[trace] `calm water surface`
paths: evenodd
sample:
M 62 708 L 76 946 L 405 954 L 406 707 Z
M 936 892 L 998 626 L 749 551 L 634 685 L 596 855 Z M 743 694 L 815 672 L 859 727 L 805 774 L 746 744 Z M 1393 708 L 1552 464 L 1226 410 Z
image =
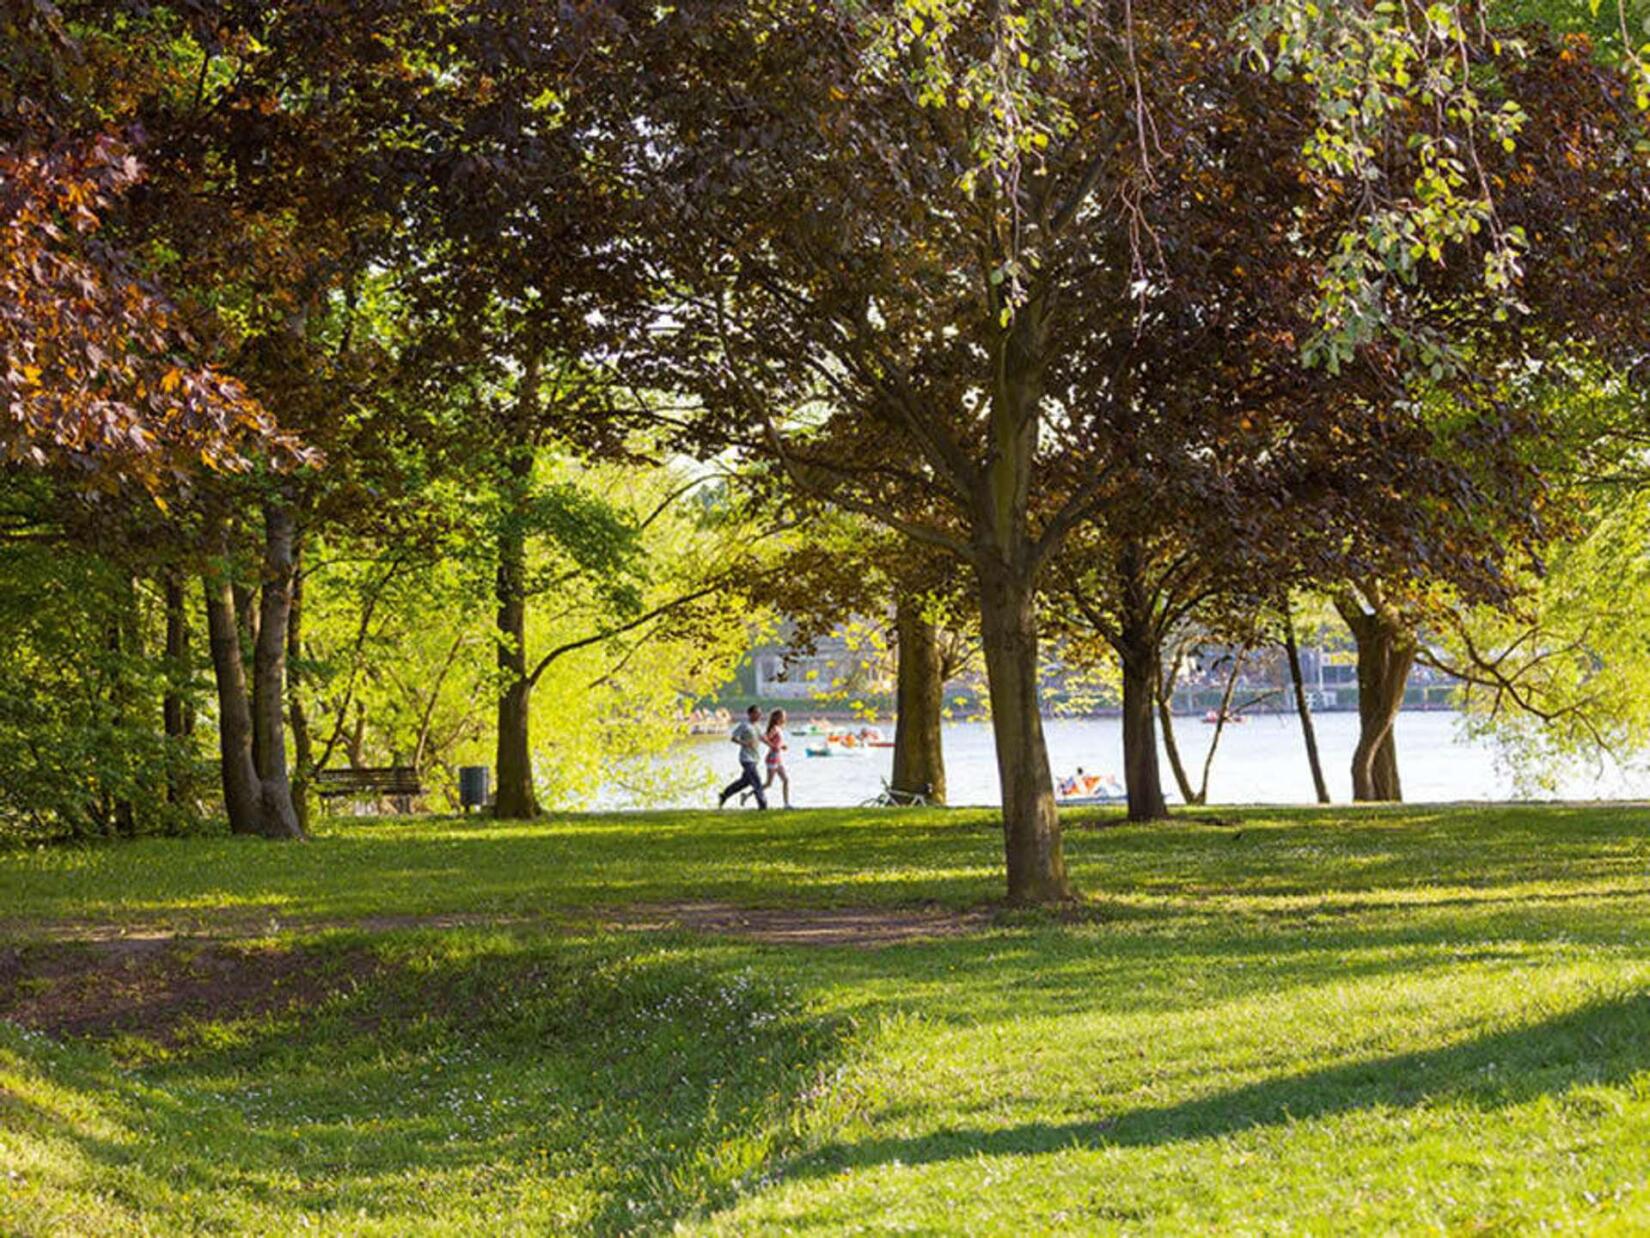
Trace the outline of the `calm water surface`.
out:
M 1397 725 L 1400 771 L 1406 800 L 1416 802 L 1517 798 L 1536 793 L 1518 787 L 1492 746 L 1464 738 L 1457 715 L 1447 712 L 1401 713 Z M 1256 715 L 1243 725 L 1225 728 L 1211 773 L 1209 798 L 1212 803 L 1310 803 L 1315 799 L 1298 721 L 1293 715 Z M 801 753 L 807 738 L 793 735 L 789 754 L 793 802 L 799 806 L 851 806 L 877 793 L 891 766 L 891 752 L 883 748 L 849 756 L 810 759 Z M 953 805 L 987 805 L 999 802 L 991 729 L 987 722 L 948 723 L 942 736 Z M 1045 727 L 1056 778 L 1082 766 L 1091 773 L 1121 773 L 1121 727 L 1118 719 L 1048 720 Z M 1578 762 L 1549 794 L 1556 798 L 1650 798 L 1650 773 Z M 1325 713 L 1316 718 L 1318 740 L 1332 796 L 1339 803 L 1350 799 L 1349 761 L 1357 739 L 1355 713 Z M 731 779 L 737 772 L 736 753 L 728 741 L 711 736 L 684 744 L 668 761 L 700 782 Z M 1176 734 L 1195 785 L 1212 729 L 1193 716 L 1177 720 Z M 684 807 L 714 804 L 714 795 L 697 792 L 643 805 L 620 796 L 606 797 L 611 807 Z M 1166 758 L 1162 763 L 1165 791 L 1178 800 Z

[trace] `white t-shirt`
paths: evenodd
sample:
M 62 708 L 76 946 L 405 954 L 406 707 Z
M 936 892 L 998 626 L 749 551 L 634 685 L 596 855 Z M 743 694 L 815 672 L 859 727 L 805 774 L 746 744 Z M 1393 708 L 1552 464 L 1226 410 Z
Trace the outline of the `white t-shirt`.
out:
M 741 720 L 733 729 L 731 739 L 740 746 L 740 762 L 756 765 L 759 761 L 759 734 L 754 724 L 746 720 Z

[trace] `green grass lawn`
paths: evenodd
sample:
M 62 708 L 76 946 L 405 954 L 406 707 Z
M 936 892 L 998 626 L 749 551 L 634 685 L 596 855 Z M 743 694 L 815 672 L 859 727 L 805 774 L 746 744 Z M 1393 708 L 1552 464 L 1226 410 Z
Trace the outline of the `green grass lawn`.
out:
M 1070 829 L 1067 855 L 1086 902 L 1068 917 L 1006 913 L 957 935 L 885 946 L 766 944 L 736 935 L 617 928 L 657 903 L 709 900 L 753 908 L 977 908 L 999 897 L 1000 841 L 989 814 L 839 811 L 553 818 L 527 827 L 445 820 L 337 825 L 306 846 L 206 839 L 0 854 L 0 1006 L 23 1020 L 0 1023 L 0 1233 L 334 1232 L 1226 1232 L 1650 1230 L 1650 813 L 1636 808 L 1244 811 L 1152 828 Z M 31 1031 L 47 1005 L 61 1024 L 82 1007 L 99 1015 L 78 1031 Z M 173 945 L 106 941 L 120 932 L 191 934 Z

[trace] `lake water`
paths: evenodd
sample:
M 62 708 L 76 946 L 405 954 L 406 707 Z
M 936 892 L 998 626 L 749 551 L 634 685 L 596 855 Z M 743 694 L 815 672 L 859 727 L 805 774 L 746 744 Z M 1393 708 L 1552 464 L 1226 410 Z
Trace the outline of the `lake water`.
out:
M 1399 716 L 1396 733 L 1404 795 L 1409 802 L 1512 799 L 1530 796 L 1498 761 L 1495 747 L 1464 738 L 1457 715 L 1449 712 L 1407 712 Z M 1225 727 L 1210 778 L 1210 803 L 1311 803 L 1315 799 L 1298 721 L 1291 715 L 1254 715 L 1243 725 Z M 793 735 L 788 755 L 794 803 L 798 806 L 851 806 L 877 793 L 891 768 L 891 752 L 884 748 L 846 757 L 809 758 L 801 753 L 807 738 Z M 987 722 L 948 723 L 942 736 L 952 805 L 989 805 L 999 802 L 992 733 Z M 1121 774 L 1121 727 L 1119 719 L 1048 720 L 1045 725 L 1056 778 L 1082 766 L 1089 772 Z M 1650 773 L 1588 763 L 1574 766 L 1547 795 L 1567 799 L 1650 798 Z M 1349 761 L 1357 738 L 1357 715 L 1338 711 L 1315 717 L 1320 750 L 1333 799 L 1341 803 L 1351 799 Z M 738 773 L 734 749 L 725 739 L 710 737 L 684 743 L 667 761 L 701 786 L 730 779 Z M 1212 728 L 1191 717 L 1177 720 L 1176 733 L 1192 780 L 1197 781 Z M 651 801 L 650 808 L 714 805 L 714 796 L 697 790 Z M 1162 762 L 1165 792 L 1178 800 L 1166 758 Z M 643 807 L 623 796 L 603 797 L 612 807 Z

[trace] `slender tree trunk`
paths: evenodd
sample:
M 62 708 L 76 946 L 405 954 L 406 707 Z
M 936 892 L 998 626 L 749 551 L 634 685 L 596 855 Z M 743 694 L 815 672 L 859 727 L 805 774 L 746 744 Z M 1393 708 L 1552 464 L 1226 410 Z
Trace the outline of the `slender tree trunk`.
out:
M 1299 718 L 1317 800 L 1321 804 L 1329 804 L 1331 800 L 1322 766 L 1309 699 L 1306 691 L 1290 603 L 1286 597 L 1284 604 L 1284 643 Z
M 350 769 L 366 769 L 366 706 L 355 701 L 355 721 L 348 732 L 343 738 L 343 750 L 350 760 Z
M 1225 727 L 1228 721 L 1231 703 L 1244 659 L 1244 654 L 1241 650 L 1234 658 L 1233 665 L 1224 689 L 1202 769 L 1200 785 L 1192 802 L 1201 805 L 1206 804 L 1210 776 L 1214 759 Z
M 240 642 L 239 648 L 243 663 L 243 676 L 250 686 L 254 681 L 254 661 L 260 621 L 259 590 L 237 580 L 233 585 L 235 602 L 234 610 Z M 261 768 L 262 762 L 259 746 L 259 737 L 255 728 L 252 738 L 254 766 Z
M 241 650 L 235 593 L 223 567 L 209 569 L 203 580 L 210 650 L 217 693 L 220 764 L 226 812 L 232 833 L 261 835 L 260 786 L 252 751 L 252 713 Z
M 1359 803 L 1402 800 L 1393 727 L 1402 706 L 1409 676 L 1419 644 L 1393 608 L 1383 603 L 1377 593 L 1367 609 L 1350 600 L 1339 606 L 1357 645 L 1360 732 L 1352 763 L 1353 799 Z
M 1165 679 L 1162 667 L 1162 654 L 1160 648 L 1157 678 L 1157 710 L 1163 745 L 1174 778 L 1183 802 L 1192 803 L 1194 792 L 1180 752 L 1173 716 L 1173 701 L 1175 681 L 1178 671 L 1171 671 Z
M 1146 585 L 1139 546 L 1126 544 L 1117 563 L 1122 591 L 1116 647 L 1122 670 L 1124 772 L 1129 821 L 1140 822 L 1163 820 L 1168 814 L 1160 773 L 1154 712 L 1159 691 L 1160 659 L 1150 595 Z
M 497 664 L 502 685 L 497 714 L 495 816 L 504 819 L 528 819 L 538 815 L 531 760 L 530 727 L 531 684 L 528 678 L 526 639 L 526 540 L 522 517 L 531 483 L 532 453 L 524 447 L 518 448 L 509 462 L 506 482 L 506 508 L 499 534 L 495 593 L 497 604 Z
M 188 775 L 192 754 L 187 743 L 194 727 L 187 689 L 191 670 L 189 656 L 189 630 L 184 579 L 176 569 L 168 569 L 163 578 L 163 589 L 165 620 L 165 689 L 163 697 L 163 731 L 167 741 L 167 802 L 175 807 L 189 800 Z
M 110 619 L 107 635 L 108 649 L 111 654 L 109 687 L 113 721 L 117 727 L 124 728 L 131 719 L 134 702 L 132 675 L 136 662 L 141 656 L 138 592 L 135 579 L 127 577 L 122 580 L 118 607 Z M 130 795 L 130 780 L 117 792 L 104 791 L 102 795 L 107 810 L 106 819 L 116 835 L 133 838 L 137 832 L 136 807 Z
M 434 681 L 430 684 L 427 697 L 420 712 L 420 721 L 413 749 L 412 765 L 422 771 L 427 761 L 435 711 L 439 702 L 441 689 L 464 644 L 464 635 L 462 631 L 451 644 Z
M 364 746 L 366 722 L 363 704 L 358 699 L 355 703 L 355 718 L 344 738 L 347 758 L 351 769 L 363 769 L 366 763 Z
M 291 506 L 286 501 L 272 500 L 265 505 L 265 553 L 257 638 L 254 646 L 253 721 L 255 765 L 259 776 L 263 832 L 270 837 L 304 837 L 294 804 L 287 759 L 285 736 L 287 630 L 291 612 L 295 562 L 295 521 Z
M 942 744 L 943 684 L 942 653 L 936 628 L 922 616 L 919 602 L 901 598 L 896 613 L 897 667 L 896 704 L 897 711 L 891 784 L 896 790 L 924 794 L 933 803 L 944 804 L 946 797 L 946 780 Z
M 311 828 L 313 802 L 309 792 L 315 768 L 314 743 L 309 718 L 301 695 L 302 677 L 302 639 L 304 580 L 301 542 L 294 545 L 290 611 L 286 641 L 288 714 L 293 737 L 294 765 L 291 783 L 291 799 L 300 830 L 307 835 Z
M 1003 807 L 1009 900 L 1015 903 L 1048 903 L 1073 896 L 1064 863 L 1061 835 L 1038 699 L 1038 644 L 1034 604 L 1034 585 L 1028 574 L 993 564 L 977 567 L 981 601 L 982 641 L 987 674 Z

